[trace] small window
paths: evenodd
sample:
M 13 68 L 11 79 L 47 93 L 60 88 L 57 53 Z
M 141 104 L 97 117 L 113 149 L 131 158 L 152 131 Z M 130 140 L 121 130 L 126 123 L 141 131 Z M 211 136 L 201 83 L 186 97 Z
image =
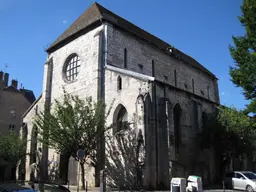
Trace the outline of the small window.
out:
M 80 59 L 77 54 L 71 54 L 73 55 L 69 56 L 65 63 L 63 72 L 65 77 L 67 81 L 74 81 L 79 73 L 80 71 Z
M 177 77 L 176 70 L 174 70 L 174 76 L 175 86 L 177 86 Z
M 194 94 L 195 92 L 195 86 L 194 88 L 195 82 L 193 78 L 192 80 L 192 90 Z
M 122 89 L 122 78 L 119 76 L 118 75 L 117 82 L 117 89 L 118 91 Z
M 38 115 L 38 105 L 36 105 L 35 110 L 35 114 Z
M 155 63 L 153 59 L 152 62 L 152 76 L 155 77 Z
M 9 131 L 14 131 L 16 126 L 12 124 L 10 124 L 9 127 Z
M 125 47 L 124 52 L 124 68 L 127 68 L 127 49 Z
M 10 114 L 13 119 L 16 118 L 16 110 L 15 109 L 11 109 L 10 112 Z
M 208 86 L 207 86 L 207 96 L 209 100 L 210 98 L 210 90 L 209 92 L 210 87 Z

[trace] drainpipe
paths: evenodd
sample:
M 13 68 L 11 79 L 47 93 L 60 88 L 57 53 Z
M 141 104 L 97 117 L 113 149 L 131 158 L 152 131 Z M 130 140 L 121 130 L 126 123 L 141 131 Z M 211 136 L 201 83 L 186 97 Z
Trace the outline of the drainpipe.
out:
M 156 137 L 155 142 L 156 154 L 155 159 L 156 163 L 155 176 L 155 181 L 156 189 L 158 186 L 158 135 L 157 130 L 158 132 L 157 127 L 158 127 L 157 122 L 158 118 L 157 117 L 157 107 L 156 90 L 156 83 L 154 80 L 152 83 L 152 94 L 153 108 L 154 118 L 155 134 L 155 139 Z M 152 62 L 152 76 L 155 77 L 155 68 L 154 59 Z
M 98 93 L 97 98 L 99 100 L 103 100 L 105 103 L 105 69 L 107 58 L 107 24 L 100 20 L 103 26 L 103 28 L 99 34 L 99 50 L 98 71 L 99 69 L 98 78 Z M 99 139 L 99 153 L 96 153 L 100 155 L 96 158 L 100 160 L 99 166 L 96 174 L 98 175 L 99 171 L 103 170 L 105 167 L 105 144 L 104 133 Z

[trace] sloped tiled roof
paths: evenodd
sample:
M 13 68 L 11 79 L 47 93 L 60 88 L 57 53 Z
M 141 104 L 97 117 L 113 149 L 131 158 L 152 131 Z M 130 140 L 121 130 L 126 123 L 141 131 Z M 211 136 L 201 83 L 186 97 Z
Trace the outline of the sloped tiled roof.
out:
M 20 90 L 31 104 L 36 100 L 35 96 L 33 92 L 33 91 L 26 89 L 20 89 Z
M 32 90 L 24 89 L 18 89 L 11 85 L 9 86 L 8 86 L 4 88 L 3 87 L 3 91 L 13 92 L 17 93 L 21 94 L 20 93 L 24 95 L 24 96 L 31 104 L 36 100 L 34 94 Z
M 114 25 L 119 27 L 132 34 L 135 35 L 168 54 L 170 54 L 168 50 L 172 46 L 160 39 L 155 36 L 124 19 L 97 3 L 93 3 L 87 10 L 58 38 L 54 41 L 46 51 L 50 53 L 56 50 L 60 47 L 66 45 L 71 40 L 76 38 L 83 34 L 83 31 L 91 27 L 96 23 L 100 24 L 100 22 L 104 21 L 108 21 Z M 198 62 L 194 59 L 187 55 L 177 49 L 173 49 L 173 55 L 175 55 L 181 59 L 187 62 L 197 68 L 205 72 L 214 78 L 216 78 L 214 74 L 213 74 Z

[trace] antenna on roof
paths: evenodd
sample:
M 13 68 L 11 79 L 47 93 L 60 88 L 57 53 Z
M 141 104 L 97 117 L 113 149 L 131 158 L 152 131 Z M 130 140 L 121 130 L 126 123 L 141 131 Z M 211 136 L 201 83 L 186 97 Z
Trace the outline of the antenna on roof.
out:
M 8 63 L 5 63 L 4 68 L 4 70 L 2 71 L 6 72 L 8 67 L 10 66 L 6 64 Z

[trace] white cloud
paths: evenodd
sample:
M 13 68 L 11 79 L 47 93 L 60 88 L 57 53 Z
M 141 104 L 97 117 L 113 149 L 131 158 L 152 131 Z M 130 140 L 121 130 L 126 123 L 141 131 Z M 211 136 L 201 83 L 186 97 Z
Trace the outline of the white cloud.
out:
M 65 24 L 67 23 L 67 20 L 63 20 L 62 23 Z
M 221 92 L 221 95 L 225 95 L 225 93 L 223 92 Z

